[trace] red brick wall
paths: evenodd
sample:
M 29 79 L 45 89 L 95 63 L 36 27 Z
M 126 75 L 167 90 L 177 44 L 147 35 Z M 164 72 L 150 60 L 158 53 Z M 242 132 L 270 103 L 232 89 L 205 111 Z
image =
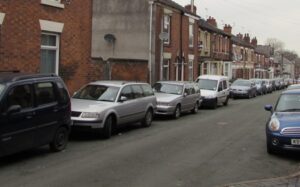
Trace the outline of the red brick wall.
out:
M 177 63 L 176 58 L 180 53 L 181 50 L 180 45 L 181 44 L 180 40 L 182 39 L 182 52 L 184 53 L 185 63 L 188 63 L 188 58 L 188 54 L 192 54 L 195 55 L 194 60 L 194 80 L 198 74 L 198 61 L 197 63 L 198 53 L 197 43 L 198 35 L 198 27 L 197 22 L 195 19 L 194 32 L 194 48 L 189 48 L 189 18 L 186 16 L 182 16 L 179 11 L 173 11 L 171 17 L 171 41 L 169 45 L 164 45 L 164 52 L 171 53 L 170 70 L 169 72 L 170 76 L 170 80 L 176 80 L 176 68 L 174 63 Z M 155 79 L 159 81 L 160 72 L 161 46 L 161 42 L 159 38 L 159 34 L 161 31 L 161 22 L 163 14 L 163 6 L 157 6 L 156 17 L 156 28 L 155 32 L 156 32 L 155 46 L 156 52 L 155 61 L 156 63 L 155 68 L 156 74 Z M 184 80 L 188 80 L 189 76 L 188 64 L 184 65 Z M 179 67 L 179 79 L 181 79 L 181 71 Z M 182 29 L 182 34 L 181 32 Z
M 28 72 L 35 73 L 39 72 L 40 58 L 40 44 L 41 32 L 39 20 L 40 19 L 64 23 L 64 27 L 60 37 L 59 73 L 65 81 L 71 93 L 95 77 L 101 77 L 101 71 L 97 64 L 91 64 L 90 53 L 91 55 L 91 14 L 92 2 L 84 0 L 72 0 L 70 4 L 66 4 L 64 9 L 44 5 L 40 4 L 40 0 L 12 0 L 8 1 L 0 1 L 0 11 L 6 14 L 4 21 L 1 28 L 0 53 L 0 70 L 6 70 L 17 69 L 23 72 Z M 96 71 L 100 73 L 94 72 L 90 73 L 89 70 Z

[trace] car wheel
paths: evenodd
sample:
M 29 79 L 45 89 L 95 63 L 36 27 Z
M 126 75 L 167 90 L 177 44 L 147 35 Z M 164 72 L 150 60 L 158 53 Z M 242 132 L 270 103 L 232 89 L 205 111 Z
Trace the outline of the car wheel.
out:
M 216 109 L 218 104 L 218 100 L 216 98 L 213 102 L 212 107 L 212 109 Z
M 111 137 L 112 133 L 113 119 L 111 115 L 107 117 L 104 124 L 104 128 L 102 130 L 102 137 L 105 139 L 109 139 Z
M 224 106 L 227 106 L 228 105 L 229 97 L 227 97 L 225 101 L 223 103 Z
M 193 109 L 192 108 L 192 113 L 195 114 L 198 112 L 199 106 L 198 102 L 196 102 Z
M 144 118 L 141 123 L 143 127 L 150 127 L 153 119 L 153 113 L 151 109 L 147 109 L 149 110 L 147 111 Z
M 69 132 L 67 128 L 65 127 L 60 127 L 56 132 L 54 136 L 53 140 L 50 144 L 50 147 L 51 151 L 58 152 L 64 150 L 66 148 L 68 141 Z
M 178 119 L 180 117 L 181 113 L 181 109 L 179 105 L 177 105 L 173 114 L 173 118 Z

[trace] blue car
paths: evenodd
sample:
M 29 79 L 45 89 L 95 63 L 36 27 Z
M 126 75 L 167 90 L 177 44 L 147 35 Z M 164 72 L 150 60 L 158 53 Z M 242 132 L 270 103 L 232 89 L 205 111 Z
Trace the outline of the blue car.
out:
M 292 90 L 284 91 L 279 97 L 276 105 L 273 110 L 272 105 L 266 105 L 264 110 L 270 111 L 271 115 L 266 125 L 267 153 L 271 154 L 275 153 L 281 150 L 300 150 L 300 89 L 298 90 Z

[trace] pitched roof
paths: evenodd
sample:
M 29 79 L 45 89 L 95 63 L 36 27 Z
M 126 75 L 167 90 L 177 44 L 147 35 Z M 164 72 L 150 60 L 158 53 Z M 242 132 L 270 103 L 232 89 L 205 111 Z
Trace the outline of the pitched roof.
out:
M 185 13 L 190 14 L 196 17 L 200 18 L 200 16 L 196 15 L 198 14 L 193 13 L 190 11 L 186 9 L 186 8 L 171 0 L 154 0 L 154 2 L 163 4 L 164 5 L 168 6 L 181 11 Z
M 227 33 L 221 29 L 218 28 L 210 24 L 206 21 L 204 19 L 200 19 L 199 22 L 200 29 L 201 28 L 206 29 L 206 30 L 217 33 L 231 37 L 232 35 Z
M 235 44 L 242 46 L 247 47 L 254 49 L 255 47 L 251 44 L 246 42 L 242 39 L 240 39 L 240 38 L 236 36 L 232 36 L 231 39 L 232 43 Z

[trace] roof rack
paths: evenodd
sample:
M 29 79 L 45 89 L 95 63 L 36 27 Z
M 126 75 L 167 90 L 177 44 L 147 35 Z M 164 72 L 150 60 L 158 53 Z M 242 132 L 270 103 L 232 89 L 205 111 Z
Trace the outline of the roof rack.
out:
M 16 81 L 29 79 L 36 78 L 51 77 L 57 77 L 57 75 L 55 74 L 22 74 L 22 75 L 14 77 L 12 80 L 12 81 Z

